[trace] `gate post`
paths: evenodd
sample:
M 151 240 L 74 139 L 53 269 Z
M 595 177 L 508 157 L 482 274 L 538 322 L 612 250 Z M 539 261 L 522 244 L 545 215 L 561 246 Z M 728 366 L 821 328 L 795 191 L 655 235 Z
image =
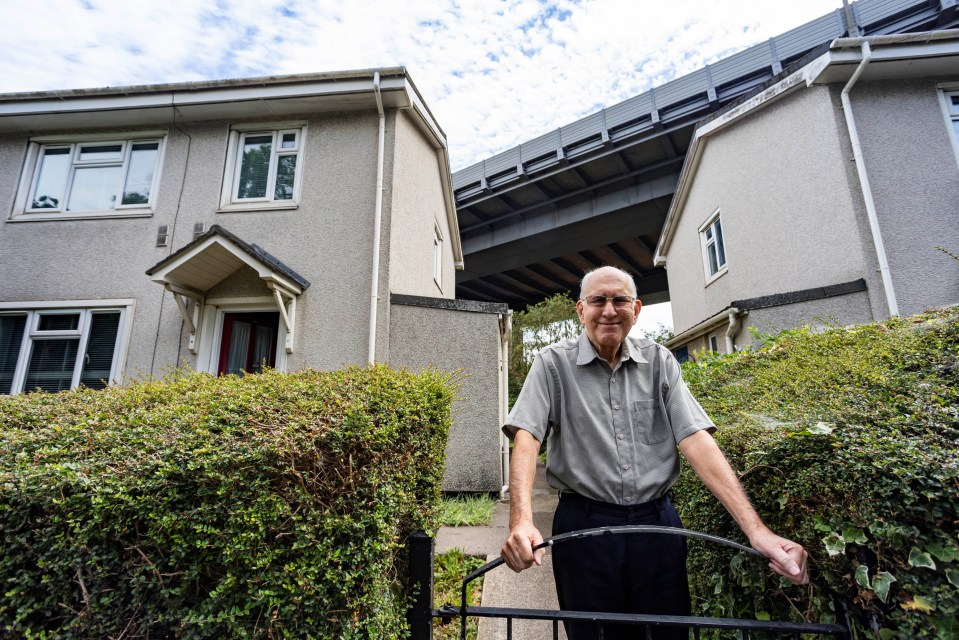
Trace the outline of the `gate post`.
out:
M 413 597 L 407 617 L 410 628 L 410 640 L 431 640 L 432 636 L 433 574 L 434 540 L 424 532 L 415 532 L 410 535 L 409 542 L 409 592 Z

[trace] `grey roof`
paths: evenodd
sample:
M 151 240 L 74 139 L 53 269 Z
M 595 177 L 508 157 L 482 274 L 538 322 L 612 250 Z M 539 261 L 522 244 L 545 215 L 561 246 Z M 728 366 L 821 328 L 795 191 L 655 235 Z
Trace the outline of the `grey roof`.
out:
M 151 275 L 160 268 L 176 260 L 185 253 L 214 235 L 218 235 L 231 241 L 241 250 L 260 262 L 298 284 L 305 291 L 311 284 L 308 280 L 258 245 L 248 243 L 219 225 L 212 225 L 207 231 L 169 256 L 165 258 L 147 270 L 146 274 Z

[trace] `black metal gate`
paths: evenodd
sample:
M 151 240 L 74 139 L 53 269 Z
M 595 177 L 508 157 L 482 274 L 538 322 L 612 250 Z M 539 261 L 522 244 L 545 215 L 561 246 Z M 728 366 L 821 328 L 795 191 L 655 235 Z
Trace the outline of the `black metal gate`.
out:
M 466 622 L 469 617 L 501 618 L 506 620 L 508 640 L 512 640 L 513 619 L 552 620 L 552 638 L 558 639 L 560 621 L 590 621 L 596 623 L 598 640 L 603 640 L 603 625 L 607 623 L 628 624 L 637 626 L 637 638 L 651 639 L 655 627 L 680 627 L 693 630 L 693 637 L 698 640 L 702 629 L 713 629 L 740 632 L 744 640 L 762 632 L 762 637 L 790 638 L 827 637 L 850 638 L 850 627 L 845 605 L 838 597 L 834 597 L 835 608 L 840 624 L 797 623 L 793 622 L 682 616 L 652 615 L 483 607 L 466 606 L 466 596 L 469 583 L 505 562 L 502 558 L 497 558 L 467 575 L 463 581 L 460 607 L 448 605 L 433 609 L 433 539 L 424 533 L 415 533 L 410 539 L 410 587 L 416 598 L 409 612 L 412 640 L 430 640 L 432 635 L 432 621 L 436 618 L 448 620 L 459 617 L 461 626 L 461 640 L 466 639 Z M 645 525 L 638 526 L 605 527 L 571 532 L 554 537 L 535 547 L 534 550 L 588 537 L 623 534 L 665 533 L 704 540 L 720 544 L 761 557 L 755 550 L 723 538 L 678 528 Z

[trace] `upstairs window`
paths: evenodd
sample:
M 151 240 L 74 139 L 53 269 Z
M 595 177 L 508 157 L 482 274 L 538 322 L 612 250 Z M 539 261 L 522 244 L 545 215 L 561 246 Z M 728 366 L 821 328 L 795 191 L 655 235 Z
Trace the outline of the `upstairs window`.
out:
M 436 283 L 442 290 L 442 272 L 443 250 L 443 241 L 442 236 L 438 227 L 434 227 L 433 248 L 433 276 Z
M 723 230 L 718 209 L 699 230 L 703 254 L 704 265 L 707 283 L 725 273 L 727 267 Z
M 958 162 L 959 162 L 959 92 L 944 92 L 943 106 L 947 121 L 950 126 L 951 130 L 953 148 Z
M 959 139 L 959 92 L 953 93 L 946 94 L 947 101 L 949 112 L 949 116 L 952 124 L 953 132 L 957 139 Z
M 50 308 L 0 312 L 0 395 L 39 390 L 50 392 L 73 389 L 80 385 L 95 389 L 103 388 L 119 375 L 118 348 L 127 307 L 114 308 Z
M 231 132 L 228 163 L 221 208 L 263 208 L 295 206 L 298 199 L 304 132 L 303 127 L 269 130 L 243 131 L 235 130 Z
M 22 194 L 18 212 L 33 217 L 65 217 L 91 214 L 120 214 L 151 208 L 154 201 L 163 139 L 115 138 L 111 139 L 35 140 L 31 142 L 21 190 L 27 193 Z

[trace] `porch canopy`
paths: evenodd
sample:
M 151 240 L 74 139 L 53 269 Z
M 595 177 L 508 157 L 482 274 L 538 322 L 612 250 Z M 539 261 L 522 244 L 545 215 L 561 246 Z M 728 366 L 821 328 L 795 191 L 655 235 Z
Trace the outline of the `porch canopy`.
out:
M 268 289 L 273 292 L 286 334 L 285 346 L 287 353 L 292 353 L 293 345 L 296 299 L 311 285 L 309 281 L 259 246 L 245 242 L 219 225 L 212 225 L 209 230 L 146 271 L 153 281 L 162 285 L 173 294 L 181 314 L 190 332 L 190 350 L 196 353 L 196 335 L 200 312 L 204 304 L 206 292 L 243 267 L 249 267 L 260 277 Z M 187 307 L 187 298 L 196 301 L 191 314 Z

